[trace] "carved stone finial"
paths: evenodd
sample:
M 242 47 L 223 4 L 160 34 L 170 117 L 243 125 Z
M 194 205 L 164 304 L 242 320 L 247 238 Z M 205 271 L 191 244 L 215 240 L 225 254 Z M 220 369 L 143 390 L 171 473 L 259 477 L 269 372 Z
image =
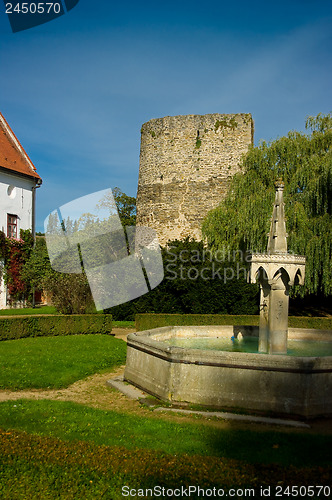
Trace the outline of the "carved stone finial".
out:
M 267 254 L 283 254 L 287 253 L 287 237 L 285 219 L 284 206 L 283 193 L 284 187 L 284 183 L 280 178 L 275 182 L 276 190 L 275 201 L 273 211 L 268 241 L 267 250 Z
M 305 256 L 291 255 L 287 253 L 287 239 L 283 196 L 284 182 L 280 179 L 275 182 L 276 192 L 266 254 L 251 254 L 251 265 L 252 281 L 256 283 L 256 278 L 259 279 L 261 291 L 259 338 L 259 352 L 274 354 L 287 354 L 288 319 L 288 311 L 289 289 L 294 283 L 303 284 L 305 268 Z
M 276 191 L 278 188 L 283 189 L 285 184 L 284 185 L 284 181 L 280 178 L 276 180 L 275 183 Z

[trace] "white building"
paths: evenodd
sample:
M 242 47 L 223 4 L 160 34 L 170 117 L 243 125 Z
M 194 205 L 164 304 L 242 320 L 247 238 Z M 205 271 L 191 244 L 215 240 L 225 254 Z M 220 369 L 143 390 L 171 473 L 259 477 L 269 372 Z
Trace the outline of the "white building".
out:
M 35 233 L 35 198 L 36 188 L 40 186 L 42 181 L 30 159 L 8 124 L 0 112 L 0 230 L 8 237 L 19 238 L 21 229 L 31 229 L 33 234 Z M 0 309 L 7 307 L 7 294 L 1 276 L 0 277 Z

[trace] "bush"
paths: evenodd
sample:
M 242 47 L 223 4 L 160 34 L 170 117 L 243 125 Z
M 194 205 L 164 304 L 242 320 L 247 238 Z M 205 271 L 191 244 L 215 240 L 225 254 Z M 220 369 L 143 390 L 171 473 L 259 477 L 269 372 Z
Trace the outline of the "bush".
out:
M 259 285 L 247 284 L 246 277 L 247 270 L 246 263 L 236 261 L 236 256 L 220 254 L 214 255 L 200 242 L 187 238 L 182 241 L 176 240 L 168 243 L 168 247 L 161 250 L 164 266 L 164 279 L 155 289 L 131 302 L 114 307 L 109 310 L 116 320 L 133 320 L 137 314 L 144 313 L 202 314 L 218 314 L 247 315 L 258 314 L 259 294 Z
M 248 316 L 220 315 L 198 314 L 137 314 L 135 318 L 135 326 L 137 331 L 141 331 L 166 326 L 180 326 L 189 325 L 187 326 L 195 325 L 199 326 L 200 325 L 246 325 L 259 326 L 259 316 L 252 315 Z
M 88 282 L 85 274 L 62 274 L 52 270 L 49 274 L 45 276 L 42 282 L 43 288 L 51 298 L 51 302 L 61 314 L 83 314 L 95 312 L 95 308 Z
M 294 328 L 306 328 L 313 329 L 328 330 L 332 330 L 332 318 L 316 317 L 297 317 L 289 316 L 289 327 Z
M 59 312 L 63 314 L 82 314 L 95 312 L 95 308 L 87 278 L 85 273 L 79 274 L 72 273 L 68 274 L 58 272 L 52 269 L 47 251 L 46 242 L 44 237 L 39 237 L 36 241 L 36 245 L 22 269 L 21 276 L 23 281 L 29 283 L 38 290 L 42 289 L 51 300 L 52 305 L 54 305 Z
M 20 316 L 12 318 L 0 317 L 0 340 L 18 339 L 26 337 L 49 336 L 69 335 L 80 334 L 91 334 L 95 333 L 104 334 L 110 334 L 112 329 L 112 316 L 103 314 L 93 315 L 87 315 L 40 316 L 36 315 L 32 317 L 24 317 Z
M 4 233 L 0 230 L 0 260 L 3 260 L 4 265 L 0 272 L 0 281 L 4 271 L 4 279 L 10 298 L 10 302 L 14 303 L 18 301 L 24 301 L 28 298 L 30 291 L 30 282 L 22 280 L 22 270 L 32 251 L 33 243 L 33 238 L 30 230 L 20 230 L 20 238 L 7 238 Z
M 244 325 L 259 326 L 259 316 L 247 315 L 238 316 L 232 315 L 210 315 L 206 314 L 200 315 L 182 314 L 137 314 L 135 318 L 136 330 L 138 331 L 142 331 L 165 326 L 202 325 Z M 289 327 L 294 328 L 309 328 L 327 330 L 332 330 L 332 318 L 325 318 L 289 317 Z

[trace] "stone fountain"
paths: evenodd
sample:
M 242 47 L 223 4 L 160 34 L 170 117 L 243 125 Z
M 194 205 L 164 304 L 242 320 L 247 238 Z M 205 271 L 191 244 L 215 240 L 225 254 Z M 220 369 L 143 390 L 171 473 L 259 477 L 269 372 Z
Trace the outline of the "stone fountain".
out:
M 304 283 L 305 257 L 288 253 L 283 194 L 284 184 L 278 181 L 277 185 L 271 225 L 266 253 L 251 255 L 251 281 L 260 283 L 260 327 L 230 325 L 224 326 L 167 326 L 129 334 L 127 338 L 127 361 L 124 377 L 126 381 L 163 400 L 178 404 L 198 404 L 202 406 L 243 411 L 310 418 L 321 416 L 332 416 L 332 331 L 288 328 L 288 307 L 290 286 Z M 255 351 L 237 349 L 240 344 L 248 345 L 252 342 L 257 346 Z M 301 343 L 306 345 L 306 352 L 298 350 Z M 195 341 L 202 342 L 199 348 L 195 347 Z M 293 348 L 287 350 L 288 339 Z M 319 354 L 318 347 L 323 349 Z
M 305 257 L 287 253 L 287 238 L 283 195 L 284 185 L 282 181 L 277 181 L 275 199 L 267 247 L 267 254 L 251 254 L 251 282 L 259 281 L 260 287 L 260 314 L 259 337 L 259 352 L 273 354 L 287 354 L 289 289 L 294 284 L 304 285 L 305 269 Z

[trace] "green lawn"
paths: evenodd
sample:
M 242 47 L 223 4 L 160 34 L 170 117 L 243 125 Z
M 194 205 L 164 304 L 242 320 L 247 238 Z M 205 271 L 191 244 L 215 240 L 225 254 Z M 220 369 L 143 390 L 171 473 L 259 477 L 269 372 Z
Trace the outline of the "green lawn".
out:
M 55 307 L 51 306 L 37 306 L 39 307 L 31 308 L 7 309 L 0 309 L 0 315 L 12 316 L 13 315 L 22 315 L 43 314 L 59 314 Z
M 230 423 L 229 428 L 219 429 L 205 423 L 179 423 L 156 418 L 146 418 L 110 411 L 99 410 L 69 402 L 38 400 L 22 400 L 0 403 L 0 497 L 7 499 L 50 499 L 54 498 L 73 499 L 90 499 L 105 498 L 115 500 L 122 499 L 122 486 L 129 486 L 134 489 L 159 487 L 171 488 L 187 487 L 191 485 L 207 488 L 224 488 L 226 497 L 245 498 L 242 493 L 237 496 L 226 494 L 231 489 L 254 488 L 258 498 L 261 486 L 271 486 L 274 492 L 277 485 L 289 486 L 330 485 L 332 476 L 331 453 L 332 437 L 267 430 L 263 427 L 260 432 L 240 429 Z M 145 497 L 142 492 L 133 498 Z M 190 498 L 202 498 L 193 493 Z M 310 498 L 302 493 L 301 498 Z
M 102 498 L 109 500 L 119 500 L 124 498 L 122 488 L 126 486 L 135 491 L 130 498 L 170 498 L 172 495 L 151 495 L 151 489 L 157 487 L 170 489 L 187 488 L 187 495 L 175 495 L 181 498 L 188 497 L 188 487 L 224 490 L 224 497 L 243 499 L 249 497 L 260 498 L 260 486 L 271 487 L 272 495 L 268 498 L 274 498 L 275 486 L 308 488 L 313 485 L 329 485 L 331 476 L 331 468 L 314 467 L 310 468 L 297 468 L 292 465 L 285 467 L 274 464 L 252 464 L 239 460 L 207 456 L 176 454 L 172 455 L 157 451 L 140 449 L 130 450 L 123 447 L 98 446 L 82 441 L 67 442 L 53 438 L 38 436 L 15 431 L 0 432 L 0 450 L 1 454 L 0 467 L 1 480 L 0 485 L 0 497 L 8 500 L 17 499 L 75 499 L 94 500 Z M 327 487 L 319 498 L 329 498 Z M 144 496 L 144 488 L 150 488 L 149 496 Z M 192 492 L 190 498 L 204 498 Z M 251 493 L 244 494 L 243 489 L 250 489 Z M 310 498 L 302 493 L 301 498 Z M 289 498 L 289 496 L 280 496 L 278 498 Z
M 55 307 L 51 306 L 38 306 L 35 308 L 31 308 L 9 309 L 0 309 L 0 316 L 4 316 L 27 315 L 38 315 L 42 314 L 49 315 L 47 314 L 54 315 L 59 315 L 59 314 Z M 111 326 L 118 328 L 135 328 L 135 321 L 113 321 Z M 103 311 L 99 311 L 98 314 L 103 314 Z
M 205 419 L 188 422 L 171 415 L 165 419 L 159 414 L 151 412 L 151 417 L 143 417 L 138 408 L 138 415 L 102 410 L 68 401 L 23 399 L 0 402 L 0 499 L 74 499 L 95 500 L 101 498 L 119 500 L 123 498 L 122 487 L 127 485 L 134 489 L 159 487 L 176 488 L 192 485 L 208 488 L 225 488 L 225 497 L 246 498 L 248 494 L 228 495 L 229 488 L 255 488 L 255 497 L 259 498 L 260 486 L 289 486 L 330 485 L 332 474 L 332 436 L 293 431 L 275 430 L 262 426 L 257 432 L 248 425 L 245 429 L 232 421 L 222 428 Z M 61 337 L 42 337 L 0 342 L 0 388 L 28 388 L 63 387 L 92 373 L 125 363 L 126 343 L 108 335 L 76 335 Z M 144 498 L 144 494 L 138 493 L 130 498 Z M 319 498 L 312 495 L 307 496 L 302 494 L 301 498 Z M 199 498 L 193 493 L 190 498 Z
M 0 342 L 0 389 L 22 390 L 32 388 L 51 388 L 56 389 L 66 387 L 76 381 L 94 373 L 125 363 L 126 345 L 123 341 L 107 335 L 92 334 L 88 335 L 82 335 L 28 338 Z
M 112 327 L 117 328 L 135 328 L 135 321 L 114 321 L 113 319 L 112 323 Z
M 263 426 L 262 431 L 241 430 L 231 425 L 224 430 L 202 423 L 179 423 L 152 417 L 148 418 L 111 411 L 100 410 L 72 402 L 45 400 L 26 400 L 0 402 L 0 428 L 21 430 L 31 433 L 72 441 L 85 440 L 98 445 L 121 446 L 127 449 L 148 449 L 159 450 L 173 455 L 180 454 L 214 456 L 243 460 L 253 463 L 274 463 L 283 465 L 310 466 L 317 464 L 323 465 L 332 464 L 331 450 L 332 446 L 332 436 L 313 436 L 308 434 L 266 431 Z

